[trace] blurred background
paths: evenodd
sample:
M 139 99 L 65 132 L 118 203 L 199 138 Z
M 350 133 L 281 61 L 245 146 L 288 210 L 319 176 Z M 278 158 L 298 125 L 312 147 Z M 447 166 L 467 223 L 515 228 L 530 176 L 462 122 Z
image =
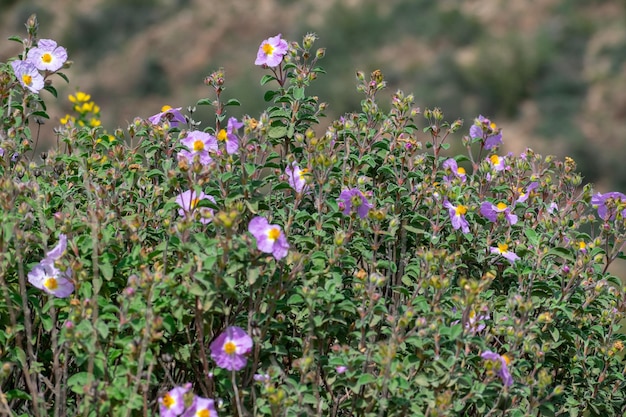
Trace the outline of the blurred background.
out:
M 43 92 L 53 119 L 44 126 L 44 140 L 52 140 L 52 129 L 71 108 L 66 95 L 81 90 L 90 93 L 101 109 L 104 128 L 125 127 L 136 115 L 145 118 L 160 111 L 162 104 L 187 107 L 203 97 L 213 97 L 201 80 L 218 67 L 226 68 L 226 98 L 239 98 L 243 107 L 230 109 L 231 115 L 240 116 L 242 111 L 256 117 L 265 107 L 260 79 L 266 72 L 253 64 L 260 41 L 281 32 L 286 39 L 299 41 L 307 31 L 320 35 L 316 47 L 326 47 L 327 55 L 321 62 L 328 74 L 321 76 L 311 92 L 330 104 L 326 124 L 343 113 L 359 109 L 360 95 L 355 91 L 355 71 L 381 69 L 389 85 L 387 96 L 398 89 L 414 93 L 419 107 L 442 107 L 447 120 L 465 119 L 464 133 L 479 113 L 491 118 L 503 129 L 505 150 L 518 154 L 528 146 L 541 153 L 574 157 L 587 182 L 594 182 L 598 191 L 626 191 L 626 1 L 618 0 L 323 0 L 0 0 L 0 62 L 18 54 L 21 45 L 5 39 L 12 35 L 25 36 L 24 23 L 30 14 L 37 13 L 40 24 L 40 37 L 51 38 L 67 48 L 74 65 L 66 72 L 70 79 L 69 85 L 57 77 L 58 101 Z M 195 117 L 207 124 L 213 120 L 209 107 L 202 107 Z

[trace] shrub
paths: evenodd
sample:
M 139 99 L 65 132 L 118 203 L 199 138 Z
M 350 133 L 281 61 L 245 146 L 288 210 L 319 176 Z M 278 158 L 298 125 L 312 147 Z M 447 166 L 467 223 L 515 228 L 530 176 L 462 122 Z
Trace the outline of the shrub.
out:
M 619 415 L 625 411 L 622 315 L 626 305 L 620 280 L 606 270 L 621 255 L 625 239 L 626 197 L 620 193 L 594 194 L 576 172 L 574 160 L 539 156 L 529 149 L 521 155 L 499 155 L 504 133 L 489 119 L 479 115 L 468 130 L 458 121 L 448 123 L 440 109 L 417 109 L 412 95 L 395 92 L 388 113 L 380 111 L 376 96 L 385 86 L 383 72 L 357 73 L 357 89 L 364 96 L 360 110 L 329 122 L 324 134 L 316 134 L 326 106 L 306 90 L 323 71 L 318 65 L 325 51 L 313 49 L 315 34 L 289 44 L 279 36 L 263 41 L 256 61 L 265 75 L 267 110 L 258 117 L 227 118 L 226 110 L 239 102 L 221 100 L 226 75 L 219 69 L 204 80 L 213 93 L 196 104 L 214 106 L 215 124 L 204 128 L 193 119 L 195 108 L 168 107 L 146 120 L 136 118 L 129 127 L 108 132 L 99 124 L 99 109 L 83 91 L 71 96 L 76 114 L 65 116 L 57 130 L 57 145 L 39 155 L 33 123 L 46 116 L 42 89 L 54 94 L 61 68 L 42 70 L 35 67 L 33 50 L 49 43 L 37 38 L 35 17 L 28 20 L 23 54 L 0 67 L 0 205 L 0 288 L 0 410 L 9 416 L 120 415 L 303 415 L 356 416 Z M 451 157 L 445 152 L 459 133 L 467 154 Z

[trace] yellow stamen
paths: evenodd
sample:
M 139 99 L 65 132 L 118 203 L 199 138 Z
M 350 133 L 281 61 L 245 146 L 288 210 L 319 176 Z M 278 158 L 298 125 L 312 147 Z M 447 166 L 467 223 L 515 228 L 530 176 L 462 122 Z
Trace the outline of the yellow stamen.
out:
M 267 55 L 272 55 L 275 48 L 270 44 L 269 43 L 265 43 L 262 48 L 264 53 Z
M 501 244 L 503 243 L 499 244 L 498 245 L 498 250 L 502 253 L 508 252 L 508 245 L 506 244 Z
M 229 341 L 225 343 L 223 349 L 225 353 L 229 355 L 233 355 L 236 351 L 236 346 L 234 342 L 230 341 Z
M 176 402 L 172 396 L 168 393 L 166 393 L 163 397 L 162 402 L 164 406 L 168 409 L 175 405 Z
M 190 209 L 193 210 L 194 210 L 197 205 L 199 201 L 199 198 L 193 198 L 191 201 L 190 205 Z
M 162 105 L 161 112 L 165 112 L 171 109 L 172 109 L 172 107 L 168 105 L 164 105 L 163 107 Z
M 273 241 L 279 238 L 280 234 L 280 230 L 277 228 L 271 228 L 268 232 L 268 238 Z
M 455 210 L 457 216 L 458 215 L 465 215 L 467 211 L 467 207 L 463 205 L 458 205 Z
M 458 167 L 457 169 L 457 173 L 460 175 L 464 175 L 466 174 L 466 170 L 462 167 Z
M 501 202 L 499 203 L 498 203 L 496 207 L 497 207 L 498 210 L 504 210 L 508 207 L 507 206 L 505 203 Z
M 504 359 L 504 360 L 507 365 L 508 366 L 511 362 L 512 359 L 511 358 L 508 354 L 504 354 L 500 356 Z
M 493 165 L 498 165 L 500 162 L 500 157 L 497 155 L 493 155 L 490 157 L 490 161 L 491 161 Z
M 227 133 L 225 129 L 221 129 L 218 133 L 217 135 L 217 139 L 222 142 L 227 140 Z
M 41 58 L 44 63 L 50 63 L 52 60 L 52 55 L 50 53 L 46 53 L 42 55 Z
M 196 152 L 203 151 L 205 146 L 204 142 L 200 140 L 196 140 L 193 144 L 193 150 Z
M 51 290 L 55 290 L 58 288 L 58 284 L 57 280 L 53 277 L 49 277 L 44 281 L 44 285 L 47 289 Z
M 198 417 L 210 417 L 210 414 L 209 410 L 205 409 L 202 410 L 197 412 L 196 415 Z
M 31 85 L 32 83 L 32 78 L 31 76 L 27 74 L 23 74 L 22 77 L 22 81 L 27 85 Z
M 490 126 L 492 130 L 496 130 L 497 128 L 497 127 L 496 123 L 492 122 L 490 125 Z
M 578 243 L 579 249 L 580 250 L 582 250 L 586 249 L 587 244 L 585 243 L 587 242 L 581 241 Z

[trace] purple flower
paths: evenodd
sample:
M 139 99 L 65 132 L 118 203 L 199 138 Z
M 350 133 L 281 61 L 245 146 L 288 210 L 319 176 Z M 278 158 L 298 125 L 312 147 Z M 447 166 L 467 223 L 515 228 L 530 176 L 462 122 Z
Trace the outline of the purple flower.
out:
M 237 153 L 239 147 L 239 143 L 238 138 L 236 135 L 237 130 L 243 126 L 243 122 L 239 122 L 236 118 L 232 117 L 228 119 L 227 129 L 222 129 L 217 133 L 216 138 L 218 141 L 226 143 L 226 150 L 228 154 L 233 154 Z
M 477 138 L 481 138 L 483 142 L 483 148 L 489 150 L 501 144 L 502 144 L 502 138 L 501 129 L 497 128 L 496 124 L 479 114 L 479 117 L 475 119 L 474 124 L 470 128 L 470 136 L 472 139 Z
M 533 183 L 529 184 L 525 192 L 520 194 L 520 195 L 516 201 L 519 203 L 526 202 L 532 192 L 539 186 L 539 182 L 531 182 Z
M 335 369 L 338 374 L 342 374 L 346 372 L 348 368 L 345 366 L 340 366 L 342 365 L 338 366 Z
M 254 375 L 253 378 L 256 382 L 268 383 L 271 379 L 269 374 L 266 373 L 264 374 L 259 373 Z
M 509 357 L 505 354 L 506 355 L 500 355 L 496 353 L 489 350 L 485 350 L 481 355 L 481 359 L 482 358 L 493 363 L 490 365 L 495 367 L 496 375 L 501 378 L 503 384 L 507 387 L 511 386 L 514 382 L 508 368 L 510 361 Z
M 462 183 L 466 181 L 466 170 L 462 167 L 458 167 L 456 160 L 452 158 L 450 158 L 443 162 L 443 168 L 447 171 L 451 172 L 454 176 L 447 176 L 449 175 L 444 176 L 443 181 L 449 182 L 455 177 L 461 179 Z
M 185 402 L 185 397 L 191 387 L 191 384 L 186 384 L 183 386 L 175 387 L 158 399 L 159 405 L 160 417 L 179 417 L 186 407 Z
M 548 214 L 555 214 L 553 213 L 559 210 L 558 205 L 555 201 L 551 202 L 547 210 Z
M 373 207 L 368 201 L 361 191 L 356 188 L 352 188 L 354 189 L 343 190 L 340 194 L 338 201 L 342 210 L 345 215 L 350 215 L 351 211 L 353 207 L 356 209 L 357 213 L 361 219 L 365 218 L 368 214 L 370 209 Z
M 60 69 L 67 60 L 68 55 L 66 49 L 58 45 L 54 40 L 46 39 L 39 39 L 37 47 L 29 49 L 26 60 L 32 63 L 38 70 L 54 72 Z
M 443 204 L 445 208 L 449 209 L 449 214 L 452 224 L 453 228 L 456 230 L 461 229 L 463 233 L 469 233 L 469 224 L 465 218 L 465 215 L 467 211 L 467 207 L 460 204 L 456 207 L 447 200 L 445 200 Z
M 480 213 L 485 217 L 492 222 L 497 221 L 498 213 L 503 213 L 508 222 L 512 225 L 517 223 L 518 219 L 516 215 L 511 213 L 511 208 L 506 205 L 505 203 L 501 202 L 496 205 L 489 202 L 482 202 L 480 209 Z
M 26 61 L 12 61 L 11 65 L 18 80 L 23 87 L 28 89 L 34 93 L 38 93 L 44 86 L 44 79 L 32 62 Z
M 178 212 L 180 216 L 193 218 L 195 210 L 201 200 L 208 200 L 215 203 L 215 198 L 200 191 L 196 197 L 194 190 L 188 190 L 176 196 L 176 203 L 181 207 Z M 198 207 L 201 216 L 200 221 L 203 224 L 210 223 L 213 215 L 213 209 L 206 207 Z
M 486 326 L 483 321 L 491 319 L 489 313 L 485 312 L 483 314 L 477 315 L 473 308 L 469 313 L 468 321 L 465 324 L 465 328 L 473 335 L 480 332 L 485 329 Z
M 185 116 L 181 112 L 182 107 L 174 108 L 168 105 L 164 105 L 161 110 L 161 112 L 154 115 L 147 119 L 154 125 L 158 125 L 163 120 L 168 122 L 170 127 L 178 127 L 179 124 L 183 124 L 187 122 Z
M 594 207 L 597 207 L 599 217 L 603 220 L 614 220 L 618 209 L 626 204 L 626 195 L 619 192 L 610 192 L 602 194 L 598 193 L 592 196 L 591 202 Z M 623 218 L 626 218 L 626 208 L 622 208 L 621 214 Z
M 71 275 L 71 270 L 62 271 L 57 268 L 54 264 L 63 254 L 67 246 L 67 240 L 66 235 L 60 233 L 58 244 L 51 250 L 45 256 L 28 274 L 28 280 L 33 286 L 57 297 L 62 298 L 68 297 L 74 290 L 74 286 L 70 279 Z
M 505 170 L 507 167 L 505 158 L 494 154 L 487 158 L 486 159 L 494 170 L 498 172 Z
M 269 224 L 267 220 L 263 217 L 257 216 L 250 221 L 248 229 L 250 233 L 254 236 L 257 242 L 257 247 L 261 252 L 270 253 L 278 260 L 284 258 L 288 253 L 289 245 L 280 227 L 281 226 Z
M 182 417 L 216 417 L 218 416 L 217 412 L 215 408 L 215 403 L 213 399 L 211 399 L 195 396 L 192 405 L 182 415 Z
M 212 359 L 216 362 L 217 366 L 224 369 L 237 371 L 245 367 L 247 360 L 246 355 L 251 351 L 253 344 L 251 337 L 240 327 L 230 326 L 213 341 L 210 346 L 211 354 Z
M 490 253 L 493 254 L 497 254 L 501 255 L 505 258 L 510 261 L 512 265 L 516 260 L 520 259 L 518 255 L 517 255 L 513 252 L 508 250 L 508 245 L 506 244 L 498 244 L 498 246 L 496 247 L 491 247 L 490 249 Z
M 292 164 L 287 166 L 285 172 L 287 176 L 289 185 L 298 193 L 301 193 L 306 187 L 306 176 L 308 172 L 308 168 L 300 169 L 297 165 L 295 161 Z
M 217 152 L 218 148 L 217 141 L 215 137 L 207 133 L 195 130 L 188 133 L 187 137 L 181 140 L 181 144 L 188 148 L 185 150 L 181 150 L 178 154 L 179 158 L 183 157 L 187 158 L 192 163 L 196 155 L 199 157 L 199 162 L 203 165 L 209 165 L 212 161 L 209 151 Z
M 281 39 L 281 34 L 276 35 L 278 36 L 268 38 L 262 42 L 259 48 L 255 62 L 255 65 L 265 65 L 272 68 L 278 66 L 282 61 L 284 56 L 287 52 L 288 48 L 288 44 L 286 40 Z

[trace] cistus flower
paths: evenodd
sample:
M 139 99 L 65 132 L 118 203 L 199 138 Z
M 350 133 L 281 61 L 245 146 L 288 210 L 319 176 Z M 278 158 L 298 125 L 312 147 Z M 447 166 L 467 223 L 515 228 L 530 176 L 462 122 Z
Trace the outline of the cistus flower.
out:
M 485 217 L 492 222 L 496 222 L 498 217 L 498 213 L 503 213 L 504 216 L 508 222 L 508 223 L 512 225 L 517 223 L 518 219 L 516 215 L 511 213 L 511 208 L 506 205 L 505 203 L 501 202 L 496 205 L 489 202 L 483 202 L 480 207 L 480 213 Z
M 66 49 L 58 45 L 54 40 L 46 39 L 40 39 L 36 47 L 29 50 L 26 57 L 26 60 L 34 64 L 38 70 L 54 72 L 60 69 L 67 60 L 67 53 Z
M 338 200 L 340 207 L 345 215 L 350 215 L 352 209 L 354 208 L 361 219 L 365 218 L 368 215 L 369 211 L 373 206 L 368 201 L 364 195 L 360 190 L 356 188 L 351 188 L 353 189 L 343 190 L 340 194 Z
M 281 39 L 281 34 L 276 35 L 278 36 L 268 38 L 262 42 L 259 48 L 255 62 L 255 65 L 265 65 L 271 68 L 278 66 L 282 61 L 284 56 L 288 50 L 288 44 L 286 40 Z
M 502 171 L 506 169 L 506 161 L 504 157 L 501 157 L 496 154 L 492 155 L 486 159 L 494 171 L 498 172 Z
M 336 368 L 335 369 L 338 374 L 342 374 L 346 372 L 348 368 L 346 366 L 340 365 L 341 366 L 336 366 Z
M 251 351 L 253 344 L 251 337 L 241 328 L 236 326 L 230 326 L 213 341 L 210 346 L 211 354 L 212 359 L 216 362 L 217 366 L 224 369 L 236 371 L 240 370 L 245 367 L 247 360 L 247 354 Z
M 215 408 L 215 403 L 213 399 L 210 399 L 196 396 L 193 401 L 193 404 L 182 415 L 182 417 L 216 417 L 218 416 L 217 412 Z
M 191 388 L 191 384 L 186 384 L 183 386 L 175 387 L 158 399 L 159 407 L 160 417 L 179 417 L 187 407 L 185 403 L 185 396 Z
M 308 172 L 308 168 L 300 169 L 295 161 L 292 164 L 287 166 L 285 170 L 285 174 L 287 175 L 288 184 L 298 193 L 303 192 L 306 187 L 306 175 Z
M 213 209 L 206 207 L 197 207 L 200 200 L 208 200 L 215 203 L 215 198 L 201 191 L 196 195 L 195 190 L 188 190 L 176 196 L 176 203 L 181 207 L 178 212 L 180 216 L 193 218 L 196 208 L 198 209 L 201 216 L 200 221 L 203 225 L 211 222 L 211 218 L 214 213 Z
M 28 89 L 34 93 L 38 93 L 44 86 L 44 79 L 37 69 L 34 64 L 28 61 L 21 61 L 12 61 L 11 65 L 17 79 L 23 87 Z
M 482 139 L 482 148 L 489 150 L 501 144 L 502 144 L 502 137 L 501 130 L 492 122 L 480 114 L 474 121 L 474 124 L 470 128 L 470 135 L 471 139 L 478 138 Z
M 469 224 L 465 218 L 465 215 L 467 211 L 467 207 L 463 205 L 459 204 L 458 206 L 455 206 L 446 199 L 443 204 L 445 208 L 448 209 L 453 228 L 456 230 L 461 229 L 463 233 L 469 233 Z
M 622 218 L 626 218 L 626 195 L 619 192 L 609 192 L 604 194 L 598 193 L 592 196 L 591 202 L 594 207 L 597 207 L 599 217 L 605 221 L 615 219 L 616 213 L 621 209 Z
M 162 120 L 168 122 L 171 127 L 178 127 L 181 123 L 183 124 L 187 122 L 185 116 L 181 112 L 182 107 L 174 108 L 168 105 L 164 105 L 161 109 L 161 112 L 154 115 L 147 119 L 154 125 L 160 124 Z
M 488 370 L 495 371 L 495 374 L 502 380 L 503 384 L 507 387 L 511 386 L 514 382 L 508 368 L 510 361 L 509 357 L 505 354 L 506 355 L 500 355 L 496 353 L 489 350 L 485 350 L 480 357 L 492 363 L 488 366 Z
M 496 254 L 501 255 L 505 258 L 510 261 L 512 265 L 516 260 L 520 259 L 518 255 L 511 251 L 509 251 L 508 246 L 507 244 L 498 244 L 498 246 L 496 247 L 491 247 L 490 249 L 490 253 L 492 254 Z
M 178 158 L 185 157 L 190 163 L 193 162 L 195 156 L 198 156 L 200 163 L 205 166 L 211 163 L 212 161 L 209 151 L 217 152 L 218 146 L 216 138 L 208 133 L 207 133 L 198 130 L 189 132 L 185 138 L 181 140 L 181 144 L 187 148 L 186 150 L 181 150 L 178 154 Z
M 67 247 L 67 239 L 65 234 L 59 234 L 59 241 L 55 247 L 47 253 L 45 257 L 28 273 L 28 280 L 33 286 L 59 298 L 64 298 L 69 296 L 74 290 L 74 285 L 70 279 L 71 270 L 62 271 L 55 266 L 55 262 L 60 259 Z
M 480 332 L 486 328 L 484 320 L 489 320 L 490 316 L 488 312 L 483 312 L 479 315 L 472 309 L 469 313 L 468 320 L 465 324 L 465 328 L 473 335 Z
M 232 117 L 228 121 L 226 129 L 221 129 L 216 135 L 216 139 L 221 142 L 225 142 L 226 146 L 226 151 L 229 155 L 237 153 L 239 148 L 239 141 L 236 135 L 237 130 L 243 126 L 243 122 L 239 122 L 236 118 Z
M 466 172 L 464 168 L 458 166 L 456 160 L 452 158 L 450 158 L 443 162 L 443 168 L 453 174 L 452 176 L 445 175 L 443 178 L 444 181 L 449 182 L 454 178 L 459 178 L 462 182 L 466 182 Z
M 289 245 L 280 227 L 281 226 L 269 224 L 265 217 L 257 216 L 250 221 L 248 228 L 249 232 L 255 237 L 257 244 L 257 248 L 262 252 L 272 254 L 277 261 L 285 257 L 288 253 Z
M 521 193 L 517 199 L 516 202 L 521 203 L 527 201 L 530 196 L 531 193 L 537 188 L 538 188 L 539 184 L 538 182 L 532 182 L 532 183 L 528 185 L 525 192 Z

